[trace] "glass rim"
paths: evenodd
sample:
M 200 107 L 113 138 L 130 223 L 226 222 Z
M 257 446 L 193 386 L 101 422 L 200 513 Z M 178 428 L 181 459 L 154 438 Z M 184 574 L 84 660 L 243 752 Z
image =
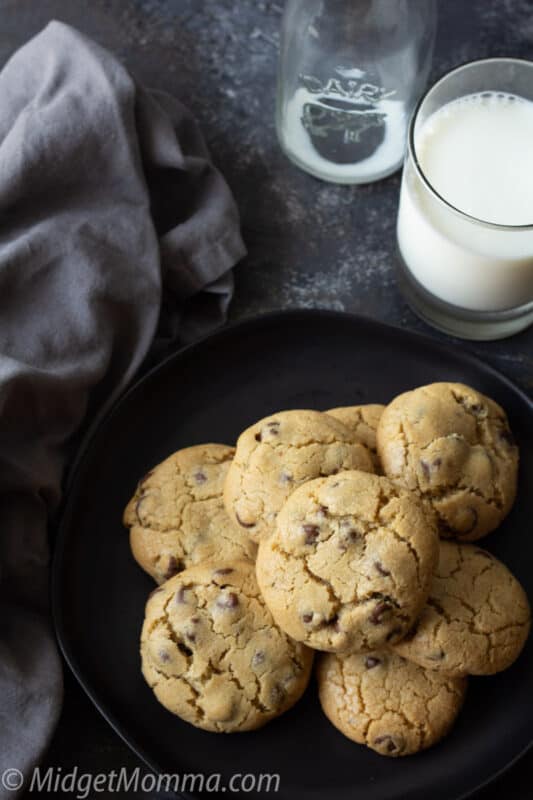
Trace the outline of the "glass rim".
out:
M 457 216 L 465 220 L 487 228 L 502 231 L 524 231 L 533 230 L 533 223 L 514 225 L 495 223 L 475 216 L 463 211 L 455 206 L 439 193 L 426 176 L 417 156 L 415 141 L 415 127 L 419 113 L 425 101 L 435 89 L 454 75 L 476 65 L 488 65 L 498 63 L 526 65 L 533 70 L 533 60 L 509 57 L 492 57 L 468 61 L 448 71 L 432 84 L 423 94 L 418 101 L 412 114 L 409 124 L 407 143 L 408 154 L 418 176 L 425 187 L 434 198 Z M 486 88 L 487 92 L 492 90 Z

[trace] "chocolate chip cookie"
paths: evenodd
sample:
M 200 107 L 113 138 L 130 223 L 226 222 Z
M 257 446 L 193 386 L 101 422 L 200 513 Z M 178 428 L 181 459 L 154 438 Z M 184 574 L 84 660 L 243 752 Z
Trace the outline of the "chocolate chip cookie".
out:
M 279 626 L 295 639 L 317 649 L 334 652 L 372 650 L 402 638 L 412 626 L 427 600 L 433 571 L 438 557 L 438 538 L 436 530 L 426 518 L 421 501 L 416 496 L 385 478 L 358 471 L 350 471 L 308 482 L 290 495 L 279 514 L 275 534 L 260 542 L 256 566 L 259 584 L 266 602 Z
M 339 407 L 328 410 L 326 413 L 336 418 L 347 427 L 354 432 L 356 440 L 365 446 L 371 453 L 374 465 L 374 470 L 378 475 L 382 472 L 381 467 L 377 453 L 377 442 L 376 437 L 377 427 L 385 406 L 378 404 L 367 404 L 344 407 Z
M 272 532 L 278 513 L 287 497 L 301 484 L 316 477 L 334 474 L 346 469 L 360 469 L 373 472 L 372 458 L 367 448 L 355 439 L 354 434 L 337 420 L 324 413 L 308 410 L 283 411 L 261 420 L 244 431 L 238 439 L 235 457 L 229 469 L 224 489 L 224 502 L 229 515 L 257 542 Z
M 409 636 L 393 648 L 404 657 L 430 669 L 456 676 L 467 675 L 489 675 L 508 668 L 520 654 L 530 631 L 530 610 L 527 596 L 518 581 L 496 557 L 478 547 L 442 541 L 439 560 L 428 601 L 417 624 Z
M 276 626 L 259 592 L 252 563 L 248 562 L 204 562 L 179 574 L 155 590 L 148 601 L 141 640 L 142 671 L 146 680 L 163 706 L 186 721 L 205 730 L 225 733 L 255 729 L 287 710 L 300 698 L 309 680 L 313 656 L 311 651 L 290 639 Z
M 130 542 L 133 555 L 141 567 L 160 583 L 187 567 L 213 557 L 225 560 L 255 558 L 256 548 L 242 528 L 233 524 L 226 512 L 222 500 L 223 485 L 234 454 L 234 448 L 219 444 L 206 444 L 183 449 L 175 453 L 149 472 L 139 484 L 133 497 L 125 509 L 123 521 L 130 530 Z
M 391 479 L 420 494 L 436 515 L 442 537 L 464 540 L 476 540 L 495 529 L 511 509 L 516 494 L 518 454 L 505 412 L 497 403 L 465 385 L 454 383 L 434 383 L 403 394 L 393 400 L 382 414 L 377 431 L 378 452 L 385 474 Z
M 449 677 L 418 666 L 390 652 L 376 651 L 366 654 L 353 654 L 346 657 L 329 654 L 321 657 L 318 668 L 319 697 L 324 712 L 333 725 L 349 738 L 374 750 L 381 755 L 395 757 L 408 755 L 430 747 L 448 733 L 463 703 L 466 690 L 466 679 Z

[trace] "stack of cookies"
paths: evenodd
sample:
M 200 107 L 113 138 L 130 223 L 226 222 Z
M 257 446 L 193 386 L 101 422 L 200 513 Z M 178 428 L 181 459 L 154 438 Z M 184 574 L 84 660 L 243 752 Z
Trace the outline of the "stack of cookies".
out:
M 322 651 L 317 668 L 319 698 L 326 717 L 347 737 L 386 756 L 406 755 L 429 747 L 449 731 L 463 703 L 468 675 L 490 675 L 507 668 L 519 655 L 529 634 L 530 612 L 527 597 L 515 577 L 491 554 L 470 543 L 494 530 L 510 510 L 516 495 L 518 453 L 504 411 L 493 401 L 463 384 L 440 383 L 415 389 L 394 399 L 387 407 L 372 405 L 317 411 L 290 409 L 261 420 L 242 433 L 235 448 L 217 444 L 190 447 L 171 456 L 142 479 L 124 514 L 135 559 L 159 584 L 148 600 L 141 640 L 142 672 L 161 704 L 185 720 L 211 732 L 251 731 L 292 707 L 309 683 L 314 651 Z

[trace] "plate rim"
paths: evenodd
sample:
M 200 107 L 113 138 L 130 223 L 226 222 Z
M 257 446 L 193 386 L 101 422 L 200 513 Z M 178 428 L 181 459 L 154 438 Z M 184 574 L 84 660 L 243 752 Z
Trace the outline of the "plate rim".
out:
M 324 308 L 274 309 L 261 314 L 247 316 L 224 325 L 193 342 L 177 348 L 169 353 L 160 361 L 144 372 L 141 367 L 131 382 L 109 407 L 104 404 L 103 409 L 89 424 L 68 467 L 64 481 L 61 501 L 51 525 L 52 555 L 49 579 L 49 589 L 51 616 L 56 639 L 61 653 L 68 667 L 78 683 L 101 715 L 130 750 L 156 775 L 166 774 L 156 760 L 152 759 L 128 732 L 124 729 L 122 724 L 109 709 L 84 674 L 69 644 L 65 629 L 63 611 L 61 605 L 61 583 L 63 558 L 68 537 L 67 517 L 77 476 L 93 440 L 98 433 L 140 387 L 151 380 L 173 362 L 178 361 L 215 339 L 222 339 L 242 328 L 250 328 L 279 320 L 320 318 L 371 326 L 383 332 L 402 334 L 402 339 L 425 343 L 434 349 L 449 354 L 453 341 L 442 341 L 427 334 L 381 321 L 367 315 Z M 492 375 L 520 398 L 533 415 L 533 399 L 511 379 L 467 349 L 461 352 L 461 360 Z M 466 800 L 487 787 L 510 770 L 533 748 L 533 729 L 527 745 L 501 768 L 492 773 L 483 781 L 460 795 L 450 796 L 450 800 Z M 197 800 L 197 795 L 179 791 L 173 795 L 185 800 Z

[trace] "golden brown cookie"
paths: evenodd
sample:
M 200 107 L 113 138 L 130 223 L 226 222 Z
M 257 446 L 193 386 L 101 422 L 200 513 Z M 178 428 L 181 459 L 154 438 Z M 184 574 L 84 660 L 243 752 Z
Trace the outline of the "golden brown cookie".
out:
M 351 406 L 334 408 L 325 412 L 337 419 L 348 428 L 354 432 L 356 440 L 365 445 L 372 455 L 375 471 L 378 475 L 382 472 L 377 451 L 377 444 L 376 435 L 378 424 L 385 407 L 384 405 L 376 404 L 366 404 Z
M 226 560 L 254 559 L 256 548 L 242 528 L 234 525 L 226 513 L 222 500 L 223 485 L 234 454 L 234 448 L 219 444 L 205 444 L 179 450 L 149 472 L 139 484 L 124 513 L 124 523 L 130 530 L 130 543 L 133 554 L 139 565 L 159 583 L 188 567 L 207 559 L 214 558 Z
M 495 529 L 511 509 L 516 494 L 518 455 L 505 412 L 491 399 L 464 385 L 455 383 L 434 383 L 403 394 L 393 400 L 382 413 L 377 432 L 378 453 L 385 473 L 391 479 L 420 494 L 436 514 L 441 535 L 445 538 L 454 537 L 463 540 L 476 540 Z
M 257 542 L 272 532 L 278 513 L 286 499 L 296 487 L 311 479 L 349 469 L 360 469 L 373 472 L 372 458 L 366 447 L 355 440 L 354 434 L 337 420 L 321 412 L 309 410 L 291 410 L 280 412 L 257 422 L 242 433 L 238 440 L 235 456 L 228 473 L 224 489 L 224 502 L 229 515 Z
M 317 649 L 334 652 L 353 650 L 368 651 L 398 640 L 407 633 L 420 613 L 426 601 L 438 555 L 438 537 L 435 529 L 425 516 L 421 502 L 415 495 L 391 483 L 388 479 L 359 471 L 349 471 L 308 482 L 291 495 L 280 512 L 275 533 L 260 543 L 256 565 L 259 584 L 266 602 L 279 626 L 295 639 Z
M 366 654 L 353 654 L 345 657 L 329 654 L 321 657 L 318 667 L 319 698 L 324 712 L 333 725 L 354 742 L 366 745 L 380 754 L 393 757 L 409 755 L 432 746 L 449 732 L 462 705 L 466 690 L 466 679 L 454 678 L 424 669 L 390 652 L 376 651 Z
M 162 705 L 186 721 L 205 730 L 217 732 L 235 732 L 255 729 L 287 710 L 300 698 L 309 680 L 313 655 L 311 651 L 288 638 L 275 624 L 260 595 L 252 564 L 248 562 L 204 562 L 172 578 L 153 592 L 147 604 L 141 640 L 141 650 L 143 675 Z
M 518 581 L 496 557 L 478 547 L 442 541 L 439 559 L 428 602 L 411 635 L 393 647 L 398 654 L 425 667 L 455 676 L 468 675 L 489 675 L 508 668 L 519 655 L 528 637 L 530 628 L 530 610 L 527 596 Z

